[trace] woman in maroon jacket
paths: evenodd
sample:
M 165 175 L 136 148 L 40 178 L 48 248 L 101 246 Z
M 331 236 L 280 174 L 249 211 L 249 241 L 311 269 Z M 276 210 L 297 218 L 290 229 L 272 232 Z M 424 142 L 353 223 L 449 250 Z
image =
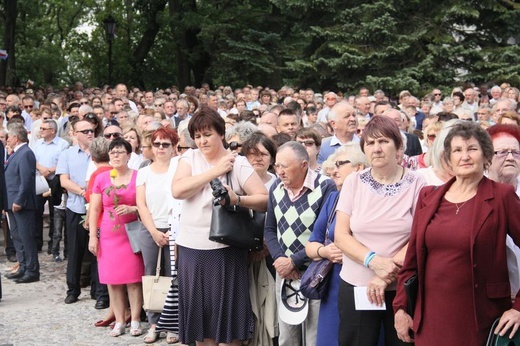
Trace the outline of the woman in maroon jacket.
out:
M 510 235 L 516 244 L 520 244 L 520 202 L 512 186 L 496 183 L 484 177 L 484 171 L 489 165 L 494 154 L 493 146 L 488 134 L 476 124 L 466 122 L 455 125 L 444 142 L 444 159 L 456 177 L 439 187 L 426 187 L 421 191 L 412 228 L 412 232 L 404 264 L 399 274 L 397 295 L 393 303 L 395 314 L 395 326 L 399 339 L 410 343 L 409 328 L 415 330 L 415 344 L 420 345 L 484 345 L 494 320 L 501 317 L 495 332 L 504 335 L 513 335 L 520 325 L 520 293 L 516 294 L 516 302 L 512 305 L 506 256 L 506 234 Z M 403 283 L 417 272 L 419 287 L 413 321 L 406 311 L 407 301 Z

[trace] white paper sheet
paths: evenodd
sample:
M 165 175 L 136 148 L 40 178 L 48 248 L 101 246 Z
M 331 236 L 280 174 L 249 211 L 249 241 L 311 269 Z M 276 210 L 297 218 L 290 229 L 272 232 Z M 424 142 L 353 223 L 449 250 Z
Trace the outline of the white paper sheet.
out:
M 366 291 L 367 293 L 367 287 L 365 286 L 361 286 L 357 287 L 354 287 L 354 291 L 355 305 L 356 310 L 386 310 L 386 305 L 384 301 L 382 306 L 379 306 L 375 304 L 370 303 L 367 296 Z

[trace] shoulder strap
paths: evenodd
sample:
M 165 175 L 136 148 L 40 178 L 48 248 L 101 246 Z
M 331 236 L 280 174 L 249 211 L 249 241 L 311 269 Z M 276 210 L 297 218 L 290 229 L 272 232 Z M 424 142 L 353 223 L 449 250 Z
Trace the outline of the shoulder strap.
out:
M 340 193 L 339 192 L 336 196 L 333 206 L 333 207 L 329 215 L 327 223 L 326 235 L 326 239 L 329 238 L 329 229 L 331 224 L 334 219 L 336 212 L 336 207 L 339 200 Z

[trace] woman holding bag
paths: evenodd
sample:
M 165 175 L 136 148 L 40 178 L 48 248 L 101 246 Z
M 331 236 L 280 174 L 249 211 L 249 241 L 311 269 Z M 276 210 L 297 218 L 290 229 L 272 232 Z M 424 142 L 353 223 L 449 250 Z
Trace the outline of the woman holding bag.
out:
M 177 166 L 177 161 L 171 159 L 175 154 L 175 147 L 178 142 L 178 137 L 175 131 L 169 128 L 160 128 L 151 135 L 151 145 L 155 159 L 151 165 L 142 168 L 138 172 L 136 182 L 136 198 L 141 220 L 146 229 L 140 232 L 140 240 L 145 269 L 145 275 L 154 275 L 156 271 L 158 255 L 158 251 L 162 250 L 161 275 L 170 277 L 172 273 L 170 263 L 170 250 L 168 237 L 170 208 L 172 197 L 170 191 L 164 186 L 170 186 Z M 155 330 L 160 313 L 147 311 L 148 320 L 150 328 L 144 339 L 144 343 L 154 343 L 160 334 Z M 167 336 L 168 343 L 177 342 L 178 336 L 171 331 Z
M 184 153 L 180 160 L 172 184 L 172 193 L 174 198 L 183 200 L 180 223 L 180 232 L 177 239 L 177 254 L 179 293 L 179 318 L 180 340 L 182 344 L 213 345 L 241 345 L 242 340 L 252 339 L 254 323 L 248 287 L 248 251 L 208 240 L 212 213 L 213 197 L 210 182 L 214 179 L 219 179 L 225 184 L 231 205 L 239 205 L 261 211 L 265 211 L 267 204 L 267 191 L 262 182 L 245 157 L 227 151 L 224 145 L 225 121 L 218 113 L 204 105 L 190 120 L 188 129 L 198 148 Z M 199 211 L 197 218 L 193 217 L 194 210 Z

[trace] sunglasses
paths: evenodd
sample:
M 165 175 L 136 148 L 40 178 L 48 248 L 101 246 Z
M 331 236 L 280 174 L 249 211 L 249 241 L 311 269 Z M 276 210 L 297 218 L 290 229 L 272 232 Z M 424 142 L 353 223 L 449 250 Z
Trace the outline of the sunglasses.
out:
M 116 111 L 112 112 L 109 113 L 112 115 L 116 115 L 119 113 Z
M 193 149 L 190 147 L 186 147 L 178 145 L 177 148 L 178 151 L 186 150 Z
M 156 142 L 152 143 L 153 147 L 156 148 L 169 148 L 172 144 L 173 143 L 163 142 Z
M 94 132 L 94 130 L 92 129 L 88 129 L 84 130 L 80 130 L 75 132 L 79 132 L 86 135 L 91 134 L 95 133 Z
M 432 95 L 436 96 L 440 96 L 443 94 L 439 93 L 436 93 Z
M 429 134 L 428 133 L 427 138 L 432 141 L 436 139 L 436 134 Z
M 89 103 L 87 102 L 80 102 L 81 105 L 86 105 Z
M 348 163 L 352 163 L 351 162 L 350 160 L 339 160 L 334 163 L 337 169 L 338 167 L 338 169 L 342 166 Z
M 235 141 L 229 143 L 229 149 L 233 151 L 237 150 L 242 147 L 242 145 Z
M 110 139 L 111 137 L 115 138 L 119 138 L 121 135 L 121 133 L 108 133 L 103 135 L 105 137 L 103 138 Z
M 315 141 L 313 140 L 300 140 L 302 141 L 298 141 L 298 142 L 307 147 L 311 147 L 311 146 L 315 145 Z
M 154 104 L 155 107 L 161 107 L 164 105 L 162 104 Z
M 32 108 L 30 109 L 34 108 L 34 105 L 25 105 L 24 108 L 27 109 Z

